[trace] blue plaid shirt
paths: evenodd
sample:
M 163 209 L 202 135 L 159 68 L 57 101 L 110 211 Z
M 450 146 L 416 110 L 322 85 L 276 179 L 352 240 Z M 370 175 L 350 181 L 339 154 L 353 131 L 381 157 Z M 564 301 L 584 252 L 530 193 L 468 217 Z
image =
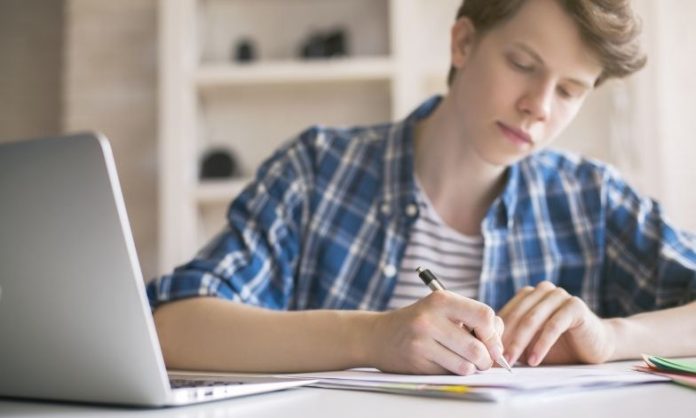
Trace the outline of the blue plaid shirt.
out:
M 283 147 L 261 166 L 254 181 L 232 202 L 227 215 L 228 226 L 190 262 L 150 283 L 147 290 L 152 309 L 167 301 L 198 296 L 215 296 L 278 310 L 315 309 L 319 308 L 385 310 L 397 280 L 396 274 L 409 239 L 410 229 L 419 213 L 405 209 L 416 203 L 413 160 L 413 124 L 431 113 L 441 98 L 429 99 L 401 123 L 346 129 L 313 127 Z M 481 225 L 485 244 L 478 299 L 499 310 L 521 287 L 548 280 L 582 298 L 599 316 L 621 316 L 680 305 L 696 299 L 696 237 L 670 226 L 657 202 L 639 196 L 610 167 L 567 154 L 546 150 L 537 153 L 509 167 L 504 192 L 491 205 Z

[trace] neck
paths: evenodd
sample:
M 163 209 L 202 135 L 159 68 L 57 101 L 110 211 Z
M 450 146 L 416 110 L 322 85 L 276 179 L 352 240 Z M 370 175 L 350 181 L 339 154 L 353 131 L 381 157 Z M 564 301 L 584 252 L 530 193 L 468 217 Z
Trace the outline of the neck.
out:
M 417 124 L 414 131 L 415 161 L 415 171 L 425 192 L 440 216 L 449 226 L 465 234 L 480 234 L 480 225 L 489 207 L 502 190 L 505 178 L 505 167 L 491 164 L 480 157 L 469 138 L 464 137 L 456 115 L 452 110 L 451 101 L 447 95 L 431 115 Z

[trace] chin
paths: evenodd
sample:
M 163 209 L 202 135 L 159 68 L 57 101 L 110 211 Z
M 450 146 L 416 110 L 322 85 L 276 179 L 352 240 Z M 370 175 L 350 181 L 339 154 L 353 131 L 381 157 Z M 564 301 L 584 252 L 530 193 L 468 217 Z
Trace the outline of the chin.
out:
M 480 142 L 476 148 L 479 155 L 484 161 L 491 165 L 499 167 L 508 167 L 528 157 L 537 151 L 537 147 L 533 145 L 525 147 L 512 146 L 505 140 L 498 137 L 494 137 L 485 142 Z
M 491 153 L 487 155 L 484 155 L 484 160 L 488 163 L 495 166 L 504 167 L 508 167 L 517 163 L 535 152 L 533 151 L 523 153 L 516 153 L 512 154 L 510 153 Z

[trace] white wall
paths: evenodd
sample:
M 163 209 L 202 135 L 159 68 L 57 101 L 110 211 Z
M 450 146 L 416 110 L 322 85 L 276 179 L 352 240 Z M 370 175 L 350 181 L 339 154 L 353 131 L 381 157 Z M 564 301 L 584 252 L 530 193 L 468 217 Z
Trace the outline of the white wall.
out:
M 145 280 L 157 275 L 157 168 L 156 113 L 157 13 L 155 0 L 66 0 L 64 120 L 62 125 L 66 131 L 97 130 L 106 134 L 111 140 L 133 233 Z
M 659 35 L 657 46 L 658 58 L 657 99 L 655 103 L 655 113 L 658 118 L 658 136 L 654 139 L 659 145 L 662 170 L 661 185 L 663 202 L 677 223 L 696 231 L 696 105 L 696 42 L 696 29 L 693 24 L 696 17 L 696 2 L 677 0 L 661 0 L 653 5 L 659 9 L 653 16 L 657 19 L 656 25 Z
M 639 0 L 636 5 L 643 18 L 648 56 L 648 64 L 645 70 L 639 74 L 632 86 L 633 94 L 636 98 L 635 111 L 632 116 L 634 145 L 638 147 L 642 168 L 640 174 L 647 191 L 661 202 L 670 216 L 677 225 L 696 232 L 696 135 L 696 117 L 694 102 L 696 95 L 696 79 L 693 74 L 696 67 L 696 29 L 693 24 L 696 17 L 696 3 L 682 0 Z

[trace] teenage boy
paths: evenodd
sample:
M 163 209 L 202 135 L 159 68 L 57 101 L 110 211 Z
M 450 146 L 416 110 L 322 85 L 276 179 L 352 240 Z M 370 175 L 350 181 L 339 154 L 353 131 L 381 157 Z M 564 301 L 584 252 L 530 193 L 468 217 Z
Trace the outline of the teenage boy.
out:
M 167 366 L 175 368 L 266 372 L 328 370 L 370 365 L 389 372 L 467 374 L 490 368 L 501 351 L 509 362 L 592 363 L 637 357 L 643 352 L 665 355 L 695 355 L 696 347 L 696 238 L 669 225 L 656 202 L 639 196 L 612 169 L 600 163 L 544 149 L 569 124 L 592 89 L 610 78 L 628 76 L 646 63 L 637 43 L 639 27 L 628 0 L 465 0 L 451 31 L 451 70 L 448 95 L 427 100 L 405 120 L 397 123 L 349 129 L 311 128 L 277 152 L 260 169 L 254 182 L 230 205 L 227 228 L 192 261 L 149 285 L 148 291 Z M 450 290 L 432 292 L 421 283 L 413 270 L 421 264 L 439 274 Z

